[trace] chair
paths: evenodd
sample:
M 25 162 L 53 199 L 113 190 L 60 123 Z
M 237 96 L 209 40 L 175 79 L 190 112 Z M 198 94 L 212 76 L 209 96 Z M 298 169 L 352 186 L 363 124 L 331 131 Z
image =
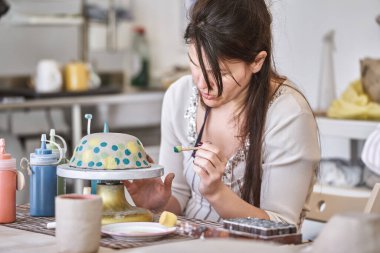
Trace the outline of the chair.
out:
M 359 189 L 339 188 L 335 187 L 327 186 L 316 185 L 312 194 L 310 198 L 309 204 L 311 209 L 307 216 L 307 218 L 315 221 L 326 222 L 334 215 L 338 213 L 349 212 L 363 212 L 369 199 L 371 194 L 368 191 Z
M 371 193 L 366 190 L 356 189 L 344 189 L 333 187 L 316 185 L 310 199 L 309 204 L 311 209 L 307 216 L 302 228 L 303 240 L 313 240 L 317 237 L 327 221 L 335 214 L 347 212 L 358 212 L 371 213 L 380 213 L 380 183 L 376 183 Z
M 376 213 L 380 214 L 380 183 L 376 183 L 375 186 L 374 186 L 370 196 L 364 210 L 364 213 Z

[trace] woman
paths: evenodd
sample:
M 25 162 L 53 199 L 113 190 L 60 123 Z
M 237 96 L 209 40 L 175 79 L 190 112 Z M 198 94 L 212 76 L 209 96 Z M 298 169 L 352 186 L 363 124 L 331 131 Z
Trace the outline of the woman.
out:
M 5 0 L 0 0 L 0 18 L 8 12 L 9 8 L 9 6 Z
M 290 81 L 278 75 L 273 69 L 271 61 L 272 55 L 271 16 L 264 0 L 197 0 L 191 11 L 190 22 L 185 33 L 185 39 L 189 47 L 188 53 L 192 75 L 181 78 L 170 87 L 165 96 L 162 113 L 162 134 L 159 164 L 164 165 L 167 175 L 164 182 L 158 179 L 124 182 L 136 205 L 152 209 L 166 210 L 189 217 L 217 221 L 227 218 L 240 217 L 254 217 L 286 222 L 300 226 L 307 210 L 307 202 L 312 189 L 320 157 L 316 123 L 307 101 L 294 87 Z M 173 147 L 178 145 L 187 146 L 200 146 L 196 152 L 173 153 Z

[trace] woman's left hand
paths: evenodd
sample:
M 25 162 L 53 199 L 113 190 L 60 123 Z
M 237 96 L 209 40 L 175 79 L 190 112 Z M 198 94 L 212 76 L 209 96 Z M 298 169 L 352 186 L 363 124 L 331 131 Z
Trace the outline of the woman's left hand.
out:
M 216 194 L 221 190 L 224 185 L 222 179 L 227 161 L 227 160 L 218 147 L 209 143 L 203 143 L 200 147 L 196 152 L 194 162 L 193 160 L 194 165 L 193 169 L 197 174 L 200 178 L 200 182 L 199 189 L 200 193 L 207 198 L 209 198 Z

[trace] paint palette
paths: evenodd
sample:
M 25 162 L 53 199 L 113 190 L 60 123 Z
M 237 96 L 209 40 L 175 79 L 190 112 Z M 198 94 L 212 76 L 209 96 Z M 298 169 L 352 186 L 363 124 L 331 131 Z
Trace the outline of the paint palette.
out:
M 252 234 L 257 235 L 261 237 L 266 237 L 286 235 L 293 234 L 297 233 L 297 229 L 295 225 L 268 220 L 253 218 L 247 217 L 249 218 L 241 218 L 229 219 L 223 220 L 223 227 L 228 230 Z
M 74 154 L 70 160 L 70 167 L 86 169 L 103 170 L 130 169 L 139 169 L 152 167 L 150 163 L 149 163 L 143 146 L 139 139 L 131 135 L 119 133 L 109 133 L 98 133 L 90 134 L 82 138 L 78 145 L 74 150 Z

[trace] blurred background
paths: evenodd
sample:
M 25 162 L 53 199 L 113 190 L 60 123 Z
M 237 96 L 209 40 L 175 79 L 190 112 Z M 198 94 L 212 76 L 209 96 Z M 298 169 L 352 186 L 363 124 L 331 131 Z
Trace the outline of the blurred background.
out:
M 47 133 L 53 128 L 68 141 L 68 157 L 73 147 L 86 132 L 84 113 L 93 113 L 92 132 L 101 131 L 104 121 L 108 122 L 110 131 L 128 133 L 139 137 L 153 158 L 157 160 L 160 137 L 160 119 L 162 98 L 167 87 L 180 76 L 189 73 L 183 34 L 187 23 L 187 10 L 193 1 L 185 0 L 5 0 L 10 9 L 0 20 L 0 135 L 6 138 L 8 151 L 19 159 L 26 156 L 38 146 L 41 133 Z M 361 59 L 380 59 L 380 0 L 316 0 L 312 1 L 292 0 L 268 1 L 273 14 L 274 60 L 278 71 L 296 83 L 308 99 L 319 120 L 323 157 L 345 159 L 349 165 L 359 161 L 358 154 L 365 139 L 377 124 L 380 118 L 370 117 L 348 112 L 341 106 L 326 118 L 333 101 L 338 99 L 349 88 L 351 83 L 362 78 Z M 352 185 L 363 184 L 361 173 L 358 179 Z M 341 121 L 340 113 L 346 115 L 346 119 L 355 121 Z

